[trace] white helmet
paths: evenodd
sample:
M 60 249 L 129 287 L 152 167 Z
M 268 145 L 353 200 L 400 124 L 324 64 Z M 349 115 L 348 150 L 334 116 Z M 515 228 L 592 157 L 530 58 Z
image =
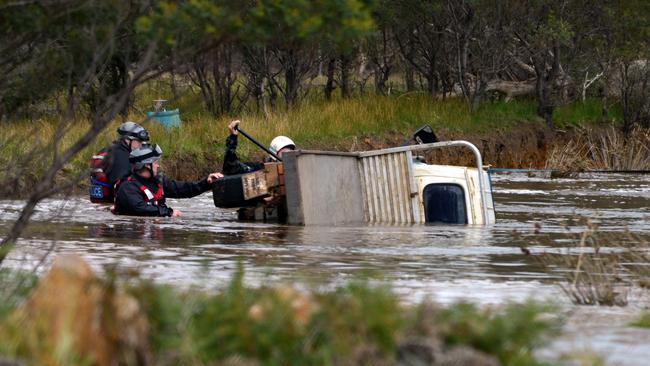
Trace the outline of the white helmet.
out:
M 295 143 L 289 138 L 285 136 L 276 136 L 271 142 L 269 150 L 275 154 L 276 154 L 281 150 L 288 147 L 292 149 L 295 149 Z

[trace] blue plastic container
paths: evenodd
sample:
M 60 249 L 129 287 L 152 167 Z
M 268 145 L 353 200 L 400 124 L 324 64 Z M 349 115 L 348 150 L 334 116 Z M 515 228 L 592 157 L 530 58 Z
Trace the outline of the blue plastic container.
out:
M 180 127 L 181 122 L 180 118 L 179 109 L 174 109 L 174 110 L 155 112 L 151 111 L 147 112 L 147 117 L 152 120 L 154 120 L 160 123 L 167 128 L 176 127 Z

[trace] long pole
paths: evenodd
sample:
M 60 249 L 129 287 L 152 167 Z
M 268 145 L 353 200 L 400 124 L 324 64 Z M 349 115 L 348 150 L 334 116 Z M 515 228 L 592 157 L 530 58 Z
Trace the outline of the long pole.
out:
M 238 126 L 237 125 L 236 130 L 239 132 L 244 136 L 263 150 L 272 156 L 278 161 L 282 162 L 282 159 L 279 157 L 265 146 L 248 134 Z

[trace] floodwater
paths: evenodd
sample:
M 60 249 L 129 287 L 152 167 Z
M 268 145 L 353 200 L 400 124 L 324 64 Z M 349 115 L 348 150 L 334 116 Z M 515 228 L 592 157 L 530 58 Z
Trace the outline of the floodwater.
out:
M 240 262 L 244 265 L 247 283 L 254 284 L 296 283 L 323 286 L 336 286 L 359 276 L 380 275 L 378 281 L 387 281 L 407 302 L 428 298 L 442 304 L 465 300 L 487 305 L 534 298 L 559 302 L 569 315 L 563 336 L 541 352 L 541 356 L 553 358 L 563 353 L 594 352 L 602 357 L 607 365 L 646 365 L 650 331 L 626 326 L 650 302 L 640 290 L 632 289 L 627 307 L 591 307 L 571 305 L 556 284 L 564 279 L 561 268 L 541 266 L 532 254 L 551 253 L 566 255 L 574 253 L 587 219 L 612 238 L 626 239 L 631 231 L 640 242 L 650 242 L 650 175 L 607 174 L 583 174 L 574 178 L 551 179 L 520 174 L 499 174 L 492 177 L 497 224 L 489 227 L 431 226 L 296 227 L 274 224 L 238 222 L 234 211 L 214 208 L 210 192 L 190 200 L 169 200 L 169 205 L 184 212 L 183 218 L 139 218 L 114 216 L 104 207 L 88 204 L 85 197 L 48 200 L 39 206 L 31 227 L 5 263 L 12 267 L 27 268 L 36 265 L 45 253 L 79 252 L 99 270 L 106 265 L 116 265 L 123 269 L 133 269 L 160 282 L 211 288 L 225 285 Z M 0 235 L 6 231 L 21 209 L 21 201 L 0 201 Z

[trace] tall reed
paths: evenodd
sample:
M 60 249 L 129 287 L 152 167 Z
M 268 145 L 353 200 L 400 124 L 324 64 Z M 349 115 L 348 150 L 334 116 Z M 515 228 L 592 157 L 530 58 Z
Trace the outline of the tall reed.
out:
M 588 220 L 585 231 L 574 237 L 574 245 L 562 253 L 540 253 L 534 257 L 543 265 L 565 279 L 557 284 L 572 302 L 579 305 L 591 305 L 624 306 L 628 304 L 628 294 L 633 287 L 640 288 L 646 288 L 650 280 L 650 256 L 648 252 L 650 245 L 646 239 L 629 231 L 622 232 L 605 232 L 599 231 L 597 225 Z
M 546 164 L 546 168 L 564 171 L 601 170 L 650 170 L 650 130 L 638 128 L 626 136 L 618 129 L 612 126 L 604 130 L 596 130 L 588 128 L 581 129 L 572 142 L 556 145 L 550 152 Z

